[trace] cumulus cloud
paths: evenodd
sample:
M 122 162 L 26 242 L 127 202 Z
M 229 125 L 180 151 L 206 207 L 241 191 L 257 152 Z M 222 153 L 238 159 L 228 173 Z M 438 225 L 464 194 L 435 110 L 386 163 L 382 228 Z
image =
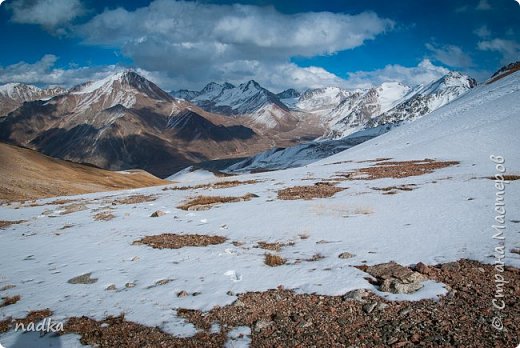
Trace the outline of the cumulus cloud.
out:
M 9 3 L 9 8 L 12 12 L 11 20 L 16 23 L 29 24 L 36 24 L 44 27 L 49 30 L 53 30 L 62 25 L 68 24 L 69 22 L 83 14 L 85 10 L 80 0 L 20 0 Z
M 307 78 L 307 84 L 313 85 L 322 80 L 326 81 L 338 78 L 320 68 L 299 68 L 290 62 L 290 58 L 297 56 L 309 57 L 334 54 L 339 51 L 355 48 L 393 28 L 394 22 L 369 11 L 354 15 L 325 12 L 310 12 L 287 15 L 279 12 L 274 8 L 245 5 L 221 5 L 179 1 L 155 0 L 147 6 L 131 11 L 121 8 L 106 10 L 83 25 L 77 27 L 76 31 L 87 44 L 102 45 L 121 49 L 122 53 L 133 60 L 136 66 L 149 72 L 165 74 L 163 80 L 186 82 L 178 87 L 195 87 L 212 80 L 221 81 L 233 81 L 239 74 L 241 79 L 258 78 L 260 82 L 269 82 L 268 76 L 273 76 L 273 81 L 285 81 L 275 78 L 275 73 L 284 73 L 286 77 L 300 81 Z
M 376 85 L 388 81 L 396 81 L 410 86 L 414 86 L 420 84 L 425 84 L 440 78 L 449 72 L 449 69 L 439 66 L 434 65 L 429 59 L 423 59 L 416 67 L 406 67 L 398 64 L 388 65 L 381 69 L 370 71 L 362 71 L 349 74 L 349 77 L 346 82 L 348 87 L 357 88 L 364 88 Z
M 120 68 L 115 66 L 93 67 L 84 67 L 64 69 L 55 67 L 56 62 L 58 59 L 55 55 L 47 54 L 37 61 L 33 63 L 21 62 L 3 67 L 0 65 L 0 83 L 4 84 L 12 82 L 17 83 L 24 83 L 44 86 L 49 85 L 58 85 L 68 87 L 84 82 L 88 80 L 102 78 Z
M 480 50 L 498 52 L 502 57 L 501 62 L 504 64 L 510 63 L 516 61 L 520 58 L 520 44 L 515 41 L 497 38 L 494 39 L 481 41 L 478 43 L 478 47 Z
M 469 67 L 473 65 L 471 57 L 464 52 L 462 50 L 459 46 L 452 45 L 436 46 L 438 45 L 427 43 L 426 48 L 432 52 L 435 59 L 449 66 L 454 67 Z

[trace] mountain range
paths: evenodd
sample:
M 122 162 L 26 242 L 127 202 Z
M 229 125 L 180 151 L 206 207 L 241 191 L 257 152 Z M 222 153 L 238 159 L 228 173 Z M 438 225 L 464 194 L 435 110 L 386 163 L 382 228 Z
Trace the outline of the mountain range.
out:
M 83 83 L 67 90 L 60 88 L 41 89 L 34 86 L 19 84 L 9 84 L 0 87 L 0 141 L 21 145 L 54 157 L 114 170 L 141 168 L 161 177 L 165 177 L 192 164 L 218 159 L 247 157 L 272 148 L 292 146 L 318 138 L 322 140 L 339 139 L 364 129 L 416 119 L 429 113 L 458 98 L 476 85 L 476 81 L 463 74 L 452 72 L 438 80 L 423 86 L 408 86 L 392 81 L 368 89 L 349 89 L 330 87 L 303 90 L 289 89 L 276 94 L 252 80 L 238 85 L 212 82 L 199 91 L 181 90 L 168 93 L 135 72 L 128 70 L 114 73 L 102 79 Z

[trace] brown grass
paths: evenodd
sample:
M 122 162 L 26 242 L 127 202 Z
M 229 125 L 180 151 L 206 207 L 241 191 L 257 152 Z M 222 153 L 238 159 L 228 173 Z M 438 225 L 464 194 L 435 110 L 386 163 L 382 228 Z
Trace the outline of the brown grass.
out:
M 19 295 L 14 295 L 16 296 L 12 296 L 2 297 L 2 301 L 0 304 L 0 308 L 8 306 L 16 303 L 21 300 L 21 296 Z
M 59 214 L 61 215 L 65 215 L 70 214 L 76 212 L 82 211 L 87 209 L 87 207 L 85 204 L 81 203 L 74 203 L 61 207 L 60 208 L 64 210 Z
M 283 247 L 287 246 L 291 246 L 295 244 L 294 242 L 280 243 L 282 242 L 275 242 L 271 243 L 263 241 L 260 241 L 256 244 L 258 244 L 258 248 L 259 247 L 262 249 L 274 251 L 280 251 Z
M 109 211 L 103 211 L 105 212 L 100 212 L 94 215 L 94 220 L 99 221 L 109 221 L 116 217 Z
M 374 166 L 358 169 L 352 172 L 342 173 L 337 173 L 334 179 L 338 181 L 349 180 L 373 180 L 385 178 L 401 178 L 414 176 L 418 176 L 431 173 L 436 170 L 459 164 L 459 161 L 437 161 L 430 159 L 426 159 L 422 160 L 398 161 L 379 162 Z
M 145 244 L 157 249 L 177 249 L 190 246 L 195 247 L 200 247 L 221 244 L 227 240 L 225 237 L 213 235 L 186 234 L 184 235 L 165 233 L 163 234 L 150 236 L 146 236 L 141 239 L 134 242 L 133 244 Z
M 0 220 L 0 229 L 2 229 L 10 226 L 16 224 L 18 224 L 26 222 L 26 220 L 11 220 L 13 221 Z
M 249 193 L 242 196 L 237 197 L 229 196 L 198 196 L 190 199 L 184 203 L 176 207 L 183 210 L 203 210 L 211 208 L 211 207 L 219 204 L 228 203 L 247 201 L 251 200 L 253 198 L 259 196 Z
M 256 180 L 247 180 L 243 181 L 235 180 L 231 180 L 227 181 L 221 181 L 209 184 L 203 184 L 191 186 L 176 186 L 163 188 L 163 191 L 170 190 L 186 190 L 207 189 L 220 189 L 240 186 L 243 185 L 254 184 L 259 182 Z
M 269 266 L 272 267 L 280 266 L 286 263 L 286 260 L 280 256 L 268 253 L 266 253 L 264 259 L 264 263 Z
M 300 199 L 309 200 L 315 198 L 324 198 L 331 197 L 338 192 L 345 190 L 346 188 L 337 187 L 330 183 L 321 182 L 315 184 L 311 186 L 298 186 L 286 188 L 278 191 L 278 199 L 287 200 L 296 200 Z

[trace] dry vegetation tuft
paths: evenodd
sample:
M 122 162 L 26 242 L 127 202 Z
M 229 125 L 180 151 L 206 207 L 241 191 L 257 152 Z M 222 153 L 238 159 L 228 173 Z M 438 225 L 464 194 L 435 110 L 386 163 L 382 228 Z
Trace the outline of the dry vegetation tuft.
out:
M 186 190 L 207 189 L 219 189 L 235 187 L 243 185 L 254 184 L 259 182 L 256 180 L 247 180 L 243 181 L 235 180 L 230 180 L 226 181 L 221 181 L 209 184 L 203 184 L 191 186 L 176 186 L 163 188 L 163 191 L 170 190 Z
M 413 176 L 417 176 L 431 173 L 436 170 L 459 164 L 459 161 L 437 161 L 430 159 L 425 159 L 423 160 L 397 161 L 378 162 L 374 166 L 358 169 L 352 172 L 341 173 L 337 173 L 335 178 L 332 179 L 338 181 L 351 180 L 373 180 L 385 178 L 401 178 Z
M 309 200 L 315 198 L 324 198 L 331 197 L 338 192 L 345 190 L 347 188 L 342 188 L 334 186 L 334 184 L 326 182 L 320 182 L 310 186 L 298 186 L 286 188 L 278 191 L 278 199 L 287 200 L 296 200 L 300 199 Z
M 389 195 L 398 193 L 398 191 L 411 191 L 415 189 L 417 185 L 413 184 L 404 184 L 406 185 L 401 185 L 378 188 L 380 187 L 372 187 L 373 191 L 374 190 L 382 191 L 383 194 Z
M 138 195 L 134 195 L 126 197 L 116 199 L 111 202 L 112 205 L 135 204 L 154 201 L 158 198 L 154 195 L 150 195 L 136 194 Z
M 134 242 L 133 244 L 145 244 L 157 249 L 177 249 L 190 246 L 198 247 L 221 244 L 227 241 L 225 237 L 215 235 L 211 236 L 210 235 L 188 234 L 184 235 L 164 233 L 164 234 L 143 237 L 143 238 Z
M 16 224 L 18 224 L 26 222 L 26 220 L 14 220 L 12 221 L 0 220 L 0 229 L 2 229 L 10 226 Z
M 21 296 L 19 295 L 14 295 L 16 296 L 12 296 L 2 297 L 2 302 L 0 302 L 0 308 L 8 306 L 16 303 L 21 300 Z
M 94 220 L 99 221 L 109 221 L 116 217 L 109 211 L 102 211 L 104 212 L 100 212 L 94 215 Z
M 271 243 L 263 241 L 260 241 L 256 244 L 258 244 L 258 248 L 259 247 L 262 249 L 274 251 L 280 251 L 283 247 L 287 246 L 291 246 L 295 244 L 294 242 L 289 242 L 285 243 L 277 242 Z
M 23 318 L 14 319 L 10 317 L 6 319 L 0 321 L 0 333 L 6 332 L 15 327 L 18 322 L 22 324 L 27 325 L 32 322 L 37 323 L 45 318 L 49 317 L 54 313 L 48 309 L 44 309 L 42 310 L 36 310 L 30 312 Z
M 513 181 L 518 180 L 520 179 L 520 175 L 508 174 L 504 175 L 502 175 L 502 178 L 506 181 Z M 492 180 L 496 180 L 497 179 L 493 176 L 491 177 L 487 177 L 487 178 Z
M 272 267 L 280 266 L 286 263 L 286 260 L 280 256 L 268 253 L 266 255 L 265 253 L 264 263 L 269 266 Z
M 247 201 L 259 196 L 249 193 L 242 196 L 237 197 L 229 196 L 198 196 L 190 199 L 183 204 L 179 205 L 177 208 L 184 210 L 204 210 L 208 209 L 217 204 L 229 203 Z

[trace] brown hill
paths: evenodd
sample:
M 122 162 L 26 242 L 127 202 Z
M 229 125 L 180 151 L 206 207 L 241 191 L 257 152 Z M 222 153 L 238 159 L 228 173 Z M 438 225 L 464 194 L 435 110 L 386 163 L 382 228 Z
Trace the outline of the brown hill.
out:
M 86 165 L 78 164 L 45 156 L 35 151 L 6 144 L 0 143 L 0 201 L 15 201 L 57 196 L 126 189 L 160 185 L 169 183 L 141 170 L 135 170 L 124 172 L 113 172 Z

